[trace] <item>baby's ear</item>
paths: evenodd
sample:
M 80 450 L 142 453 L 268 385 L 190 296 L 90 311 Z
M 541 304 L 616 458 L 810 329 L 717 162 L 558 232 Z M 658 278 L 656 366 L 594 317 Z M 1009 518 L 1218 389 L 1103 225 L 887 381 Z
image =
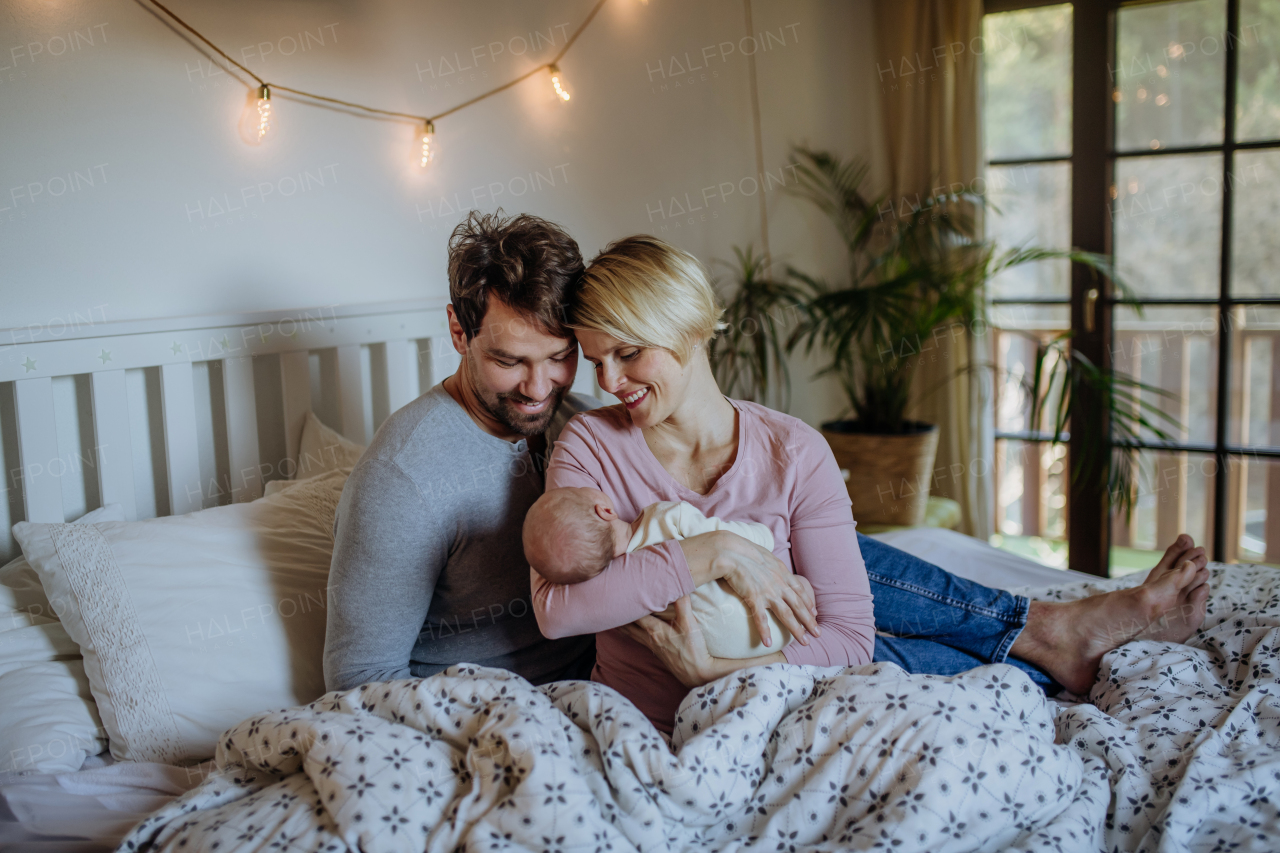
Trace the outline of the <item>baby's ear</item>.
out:
M 597 502 L 594 506 L 596 514 L 603 520 L 607 522 L 612 522 L 617 516 L 616 512 L 613 507 L 601 502 Z

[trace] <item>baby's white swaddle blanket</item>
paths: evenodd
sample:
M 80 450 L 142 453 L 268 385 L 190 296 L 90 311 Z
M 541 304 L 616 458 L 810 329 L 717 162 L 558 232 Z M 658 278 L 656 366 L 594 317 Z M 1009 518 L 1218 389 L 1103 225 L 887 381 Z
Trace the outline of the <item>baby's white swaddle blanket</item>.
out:
M 791 641 L 793 635 L 777 621 L 772 611 L 767 614 L 772 640 L 772 646 L 765 646 L 743 601 L 721 579 L 698 586 L 691 595 L 692 608 L 705 636 L 709 653 L 714 657 L 744 659 L 779 651 Z M 694 506 L 686 502 L 659 502 L 644 508 L 636 531 L 627 547 L 627 553 L 668 540 L 678 540 L 717 530 L 733 532 L 771 552 L 774 545 L 773 533 L 760 523 L 727 521 L 705 516 Z M 674 617 L 674 605 L 656 615 L 671 621 Z

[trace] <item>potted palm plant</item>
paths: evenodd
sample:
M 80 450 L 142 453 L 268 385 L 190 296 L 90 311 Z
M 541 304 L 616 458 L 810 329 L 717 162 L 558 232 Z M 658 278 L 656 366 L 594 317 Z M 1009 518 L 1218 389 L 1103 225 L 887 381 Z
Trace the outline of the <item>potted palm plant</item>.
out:
M 843 390 L 849 415 L 822 425 L 822 431 L 845 472 L 855 517 L 866 523 L 914 525 L 924 520 L 939 427 L 907 419 L 909 394 L 921 353 L 936 346 L 938 329 L 947 334 L 984 320 L 986 282 L 1005 269 L 1052 258 L 1067 258 L 1111 275 L 1108 259 L 1089 253 L 1025 247 L 1003 250 L 977 237 L 973 215 L 983 199 L 970 194 L 926 198 L 908 217 L 884 216 L 885 199 L 866 197 L 862 191 L 867 165 L 805 148 L 794 149 L 795 192 L 830 218 L 847 250 L 847 278 L 834 283 L 788 266 L 784 281 L 774 281 L 751 251 L 738 252 L 739 288 L 728 301 L 729 331 L 713 354 L 726 391 L 767 391 L 770 375 L 784 388 L 790 387 L 782 353 L 803 346 L 806 352 L 821 351 L 829 361 L 820 373 L 834 375 Z M 1052 441 L 1066 440 L 1072 404 L 1086 387 L 1098 391 L 1122 437 L 1146 429 L 1163 439 L 1168 436 L 1157 422 L 1170 416 L 1148 398 L 1164 392 L 1102 371 L 1069 349 L 1067 336 L 1039 346 L 1032 377 L 1027 384 L 1032 424 L 1048 409 L 1054 412 Z M 1075 461 L 1073 477 L 1104 476 L 1110 485 L 1127 483 L 1131 476 L 1131 455 L 1096 455 Z M 1103 419 L 1076 418 L 1081 428 L 1099 430 Z M 1121 488 L 1109 492 L 1125 507 L 1132 490 Z M 1100 433 L 1090 445 L 1105 448 L 1108 437 Z
M 801 289 L 786 281 L 768 275 L 768 262 L 749 245 L 745 250 L 734 246 L 735 262 L 719 262 L 734 272 L 731 283 L 715 282 L 726 311 L 722 317 L 726 328 L 712 340 L 710 357 L 719 386 L 729 396 L 773 406 L 786 412 L 790 405 L 791 378 L 787 360 L 787 340 L 803 307 Z

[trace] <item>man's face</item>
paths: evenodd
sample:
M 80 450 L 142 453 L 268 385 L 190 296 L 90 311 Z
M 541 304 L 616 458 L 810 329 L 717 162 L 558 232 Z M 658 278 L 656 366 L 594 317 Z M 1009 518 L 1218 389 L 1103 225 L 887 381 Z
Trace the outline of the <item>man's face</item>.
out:
M 496 298 L 491 298 L 479 332 L 467 342 L 451 306 L 449 310 L 450 331 L 456 348 L 462 355 L 476 395 L 489 416 L 515 434 L 530 437 L 544 432 L 575 378 L 578 358 L 576 339 L 554 337 L 543 330 L 535 321 Z

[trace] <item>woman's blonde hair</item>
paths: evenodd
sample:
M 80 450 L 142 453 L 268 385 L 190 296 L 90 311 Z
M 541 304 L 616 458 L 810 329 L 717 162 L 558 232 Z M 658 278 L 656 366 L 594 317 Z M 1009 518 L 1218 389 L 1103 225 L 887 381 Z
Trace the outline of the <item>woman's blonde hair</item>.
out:
M 719 321 L 723 313 L 705 270 L 694 256 L 651 236 L 637 235 L 614 242 L 592 260 L 584 272 L 570 312 L 570 327 L 577 329 L 600 331 L 628 344 L 670 350 L 682 364 L 687 363 L 696 345 L 705 345 L 726 325 Z

